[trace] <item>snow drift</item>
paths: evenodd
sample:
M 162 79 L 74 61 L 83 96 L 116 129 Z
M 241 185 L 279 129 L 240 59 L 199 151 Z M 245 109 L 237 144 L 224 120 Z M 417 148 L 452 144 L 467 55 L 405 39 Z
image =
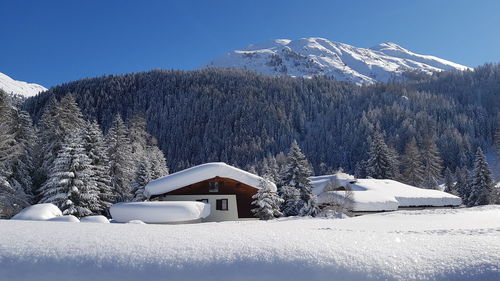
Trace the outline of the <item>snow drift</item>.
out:
M 27 207 L 13 217 L 12 216 L 12 220 L 31 220 L 42 221 L 51 219 L 62 216 L 62 212 L 60 210 L 56 205 L 49 203 L 44 203 L 42 204 L 37 204 Z
M 94 215 L 92 216 L 82 217 L 80 220 L 80 222 L 85 223 L 110 223 L 108 219 L 104 216 L 100 215 Z
M 187 201 L 163 201 L 159 202 L 141 202 L 119 203 L 113 205 L 109 210 L 114 221 L 124 223 L 135 220 L 139 220 L 148 223 L 166 223 L 187 222 L 196 220 L 207 217 L 210 213 L 210 205 L 201 202 Z
M 76 217 L 72 215 L 63 215 L 65 216 L 60 216 L 49 219 L 46 221 L 63 222 L 80 222 L 80 220 Z

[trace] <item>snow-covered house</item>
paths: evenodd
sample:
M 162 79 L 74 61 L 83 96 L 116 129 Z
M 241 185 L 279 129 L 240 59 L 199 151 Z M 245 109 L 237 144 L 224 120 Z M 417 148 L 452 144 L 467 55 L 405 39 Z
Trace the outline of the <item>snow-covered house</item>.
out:
M 339 173 L 332 175 L 310 177 L 313 193 L 318 196 L 318 204 L 325 205 L 330 203 L 338 198 L 347 194 L 345 190 L 349 190 L 351 207 L 353 212 L 359 214 L 373 212 L 393 211 L 399 209 L 422 208 L 449 207 L 455 207 L 461 205 L 461 198 L 442 191 L 419 188 L 396 181 L 392 180 L 372 179 L 356 179 L 352 176 L 344 173 Z
M 246 219 L 254 218 L 251 209 L 252 196 L 258 191 L 260 182 L 262 178 L 258 176 L 226 164 L 221 162 L 201 164 L 200 165 L 162 177 L 151 182 L 146 185 L 145 190 L 146 195 L 152 200 L 165 201 L 197 201 L 210 204 L 210 215 L 202 220 L 204 221 L 224 221 Z M 276 189 L 276 185 L 272 184 L 272 188 Z

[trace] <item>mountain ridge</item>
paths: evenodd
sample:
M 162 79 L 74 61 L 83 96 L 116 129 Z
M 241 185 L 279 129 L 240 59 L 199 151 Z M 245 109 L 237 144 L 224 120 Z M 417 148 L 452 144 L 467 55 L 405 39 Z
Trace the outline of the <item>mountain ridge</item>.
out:
M 208 63 L 206 67 L 223 67 L 242 68 L 270 75 L 286 75 L 306 77 L 321 75 L 329 76 L 335 80 L 353 82 L 357 84 L 372 84 L 378 82 L 387 82 L 391 79 L 401 77 L 405 71 L 417 71 L 429 74 L 445 70 L 472 70 L 469 67 L 433 56 L 417 54 L 391 42 L 385 42 L 369 48 L 361 48 L 319 37 L 310 37 L 293 40 L 287 39 L 277 39 L 250 45 L 240 50 L 233 50 L 219 57 Z
M 9 94 L 13 94 L 18 95 L 25 97 L 31 97 L 36 95 L 39 93 L 47 90 L 48 89 L 38 84 L 15 80 L 5 74 L 0 72 L 0 88 L 4 91 Z

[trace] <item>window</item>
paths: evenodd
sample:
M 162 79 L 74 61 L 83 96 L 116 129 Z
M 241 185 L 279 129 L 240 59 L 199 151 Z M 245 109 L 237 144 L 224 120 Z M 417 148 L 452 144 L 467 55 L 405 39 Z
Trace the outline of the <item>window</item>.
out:
M 218 182 L 209 182 L 209 192 L 219 192 L 219 186 L 222 185 Z
M 228 199 L 217 199 L 216 202 L 216 210 L 218 210 L 227 211 L 228 209 Z
M 199 199 L 197 200 L 196 201 L 204 203 L 207 203 L 208 205 L 209 201 L 208 199 Z

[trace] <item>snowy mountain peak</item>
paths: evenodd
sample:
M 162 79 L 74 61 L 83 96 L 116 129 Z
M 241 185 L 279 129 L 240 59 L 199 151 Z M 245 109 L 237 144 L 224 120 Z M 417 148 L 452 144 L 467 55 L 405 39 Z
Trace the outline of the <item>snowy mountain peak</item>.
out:
M 0 72 L 0 88 L 4 91 L 9 94 L 14 94 L 19 95 L 25 97 L 30 97 L 47 90 L 46 88 L 40 85 L 32 83 L 29 83 L 21 81 L 17 81 L 6 75 Z
M 360 48 L 318 37 L 311 37 L 294 40 L 284 39 L 277 39 L 258 44 L 253 44 L 240 50 L 231 51 L 209 63 L 208 67 L 231 67 L 248 69 L 265 74 L 276 75 L 286 75 L 308 77 L 319 75 L 325 75 L 341 81 L 348 81 L 360 84 L 369 84 L 377 82 L 386 82 L 392 78 L 400 77 L 404 71 L 419 71 L 430 74 L 434 72 L 446 70 L 465 70 L 470 68 L 465 66 L 432 56 L 416 54 L 392 42 L 385 42 L 370 48 Z

